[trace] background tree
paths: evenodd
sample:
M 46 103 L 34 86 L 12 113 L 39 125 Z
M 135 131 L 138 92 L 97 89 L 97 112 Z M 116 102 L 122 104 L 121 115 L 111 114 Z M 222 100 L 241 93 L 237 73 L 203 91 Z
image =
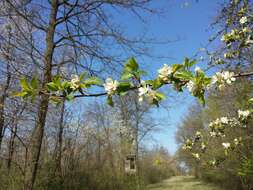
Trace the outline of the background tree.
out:
M 182 145 L 190 138 L 200 131 L 203 136 L 203 141 L 204 145 L 201 144 L 203 155 L 200 155 L 200 160 L 196 160 L 192 154 L 199 150 L 195 148 L 191 151 L 180 149 L 177 154 L 180 160 L 187 165 L 190 170 L 197 171 L 198 175 L 204 179 L 214 182 L 227 189 L 248 189 L 252 188 L 252 181 L 249 179 L 251 174 L 252 168 L 250 165 L 245 166 L 245 162 L 250 163 L 252 156 L 252 151 L 248 149 L 252 146 L 252 128 L 234 128 L 226 129 L 227 131 L 223 137 L 218 138 L 210 137 L 210 131 L 208 125 L 209 123 L 217 118 L 236 116 L 238 109 L 247 108 L 249 105 L 248 99 L 252 96 L 252 82 L 243 80 L 221 92 L 214 92 L 209 95 L 207 103 L 207 107 L 201 110 L 197 117 L 191 112 L 189 113 L 184 122 L 178 130 L 177 135 L 179 144 Z M 240 146 L 238 147 L 228 155 L 224 154 L 224 148 L 221 143 L 228 142 L 238 142 L 234 139 L 240 140 L 238 139 L 243 139 Z M 211 166 L 215 159 L 215 164 L 212 168 Z M 182 141 L 179 140 L 185 137 L 187 138 Z M 191 123 L 195 123 L 193 128 Z M 195 168 L 196 165 L 200 167 Z M 203 122 L 199 122 L 200 119 Z M 232 182 L 229 180 L 233 179 Z M 196 172 L 192 174 L 196 174 Z

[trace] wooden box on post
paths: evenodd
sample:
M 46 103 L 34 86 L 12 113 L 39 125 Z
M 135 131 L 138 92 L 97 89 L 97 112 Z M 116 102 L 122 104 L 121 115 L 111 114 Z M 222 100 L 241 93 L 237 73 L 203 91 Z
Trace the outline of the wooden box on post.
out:
M 128 174 L 135 174 L 136 172 L 136 155 L 134 154 L 130 154 L 126 156 L 125 161 L 125 172 Z

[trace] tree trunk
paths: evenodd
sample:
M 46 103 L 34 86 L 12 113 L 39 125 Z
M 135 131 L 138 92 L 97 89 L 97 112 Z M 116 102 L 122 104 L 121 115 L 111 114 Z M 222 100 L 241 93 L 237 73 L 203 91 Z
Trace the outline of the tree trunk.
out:
M 65 99 L 62 103 L 61 108 L 60 119 L 59 123 L 58 140 L 57 138 L 58 142 L 57 143 L 55 153 L 56 151 L 55 158 L 55 170 L 53 175 L 59 177 L 60 180 L 62 180 L 62 152 L 63 138 L 64 122 L 65 105 Z
M 4 135 L 5 127 L 5 118 L 4 113 L 5 105 L 5 101 L 7 97 L 7 91 L 10 85 L 11 78 L 10 65 L 9 61 L 9 57 L 7 57 L 7 74 L 6 83 L 3 89 L 2 96 L 0 96 L 0 149 L 1 151 L 1 146 Z M 8 48 L 8 52 L 9 54 L 9 50 Z
M 49 96 L 44 94 L 40 96 L 40 98 L 37 116 L 35 127 L 32 135 L 30 145 L 31 145 L 30 150 L 28 161 L 27 171 L 26 172 L 24 188 L 26 190 L 33 190 L 34 183 L 36 178 L 37 171 L 41 148 L 44 133 L 44 129 L 48 108 L 49 100 Z M 52 0 L 51 3 L 51 9 L 49 23 L 46 34 L 46 49 L 44 57 L 45 61 L 45 66 L 43 83 L 42 84 L 44 88 L 46 84 L 47 83 L 51 81 L 51 79 L 52 61 L 54 49 L 54 37 L 56 25 L 56 20 L 58 9 L 59 3 L 58 5 L 58 0 Z
M 14 121 L 13 126 L 13 130 L 11 132 L 11 136 L 9 142 L 9 150 L 7 164 L 8 173 L 10 172 L 12 160 L 14 151 L 14 145 L 17 132 L 17 121 Z
M 2 138 L 3 140 L 4 133 L 5 123 L 4 110 L 5 100 L 6 96 L 4 95 L 3 94 L 0 98 L 0 149 L 1 151 Z

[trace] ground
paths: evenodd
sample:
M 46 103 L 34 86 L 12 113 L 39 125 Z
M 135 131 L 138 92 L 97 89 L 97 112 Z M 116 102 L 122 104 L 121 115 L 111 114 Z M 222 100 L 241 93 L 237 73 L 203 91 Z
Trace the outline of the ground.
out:
M 175 176 L 177 177 L 173 177 L 167 180 L 165 180 L 161 183 L 150 185 L 148 189 L 151 190 L 222 190 L 214 185 L 206 183 L 202 181 L 198 180 L 191 176 Z

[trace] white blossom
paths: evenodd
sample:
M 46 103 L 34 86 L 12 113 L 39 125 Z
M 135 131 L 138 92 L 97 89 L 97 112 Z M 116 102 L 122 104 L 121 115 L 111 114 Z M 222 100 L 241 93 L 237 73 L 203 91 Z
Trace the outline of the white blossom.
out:
M 252 30 L 248 27 L 244 27 L 242 30 L 243 33 L 250 33 L 251 31 Z
M 168 76 L 172 74 L 173 72 L 173 71 L 172 67 L 171 67 L 166 64 L 164 64 L 164 66 L 160 69 L 158 70 L 159 78 L 160 78 L 165 81 L 169 80 L 168 79 Z
M 223 80 L 223 76 L 221 72 L 217 72 L 214 76 L 213 74 L 212 80 L 212 84 L 214 84 L 218 82 L 221 82 Z
M 191 139 L 187 139 L 186 142 L 182 147 L 183 150 L 188 150 L 186 149 L 191 150 L 192 148 L 192 147 L 194 144 Z
M 221 41 L 225 42 L 223 41 L 226 41 L 226 35 L 222 35 L 221 40 Z
M 248 22 L 246 21 L 248 21 L 246 16 L 242 17 L 241 17 L 240 21 L 239 19 L 240 24 L 244 24 Z
M 192 153 L 193 157 L 197 159 L 198 160 L 200 160 L 200 155 L 197 153 Z
M 200 67 L 195 67 L 195 72 L 197 73 L 198 72 L 202 72 L 202 71 Z
M 187 89 L 188 87 L 189 92 L 193 93 L 195 90 L 196 89 L 195 84 L 194 82 L 190 80 L 186 85 Z
M 238 117 L 241 119 L 246 119 L 250 116 L 251 112 L 248 110 L 242 111 L 244 110 L 238 110 Z
M 230 53 L 224 53 L 224 58 L 228 59 L 233 57 L 234 56 Z
M 108 78 L 107 77 L 106 82 L 104 85 L 105 91 L 110 95 L 111 95 L 116 91 L 119 84 L 120 83 L 116 80 L 111 79 L 113 78 Z
M 236 29 L 232 29 L 230 33 L 231 36 L 233 36 L 237 34 L 238 32 L 238 30 Z
M 223 71 L 221 72 L 214 73 L 216 74 L 212 76 L 212 82 L 210 83 L 215 84 L 217 84 L 219 89 L 221 89 L 226 85 L 224 84 L 229 84 L 229 85 L 237 79 L 234 77 L 234 73 L 232 72 L 227 71 Z
M 70 85 L 71 89 L 75 90 L 79 88 L 80 86 L 80 79 L 78 75 L 72 75 L 72 77 L 70 78 L 72 78 L 70 83 L 71 87 Z
M 217 64 L 223 64 L 225 62 L 220 58 L 219 58 L 214 62 Z
M 222 146 L 226 149 L 230 148 L 231 144 L 228 142 L 226 143 L 224 142 L 223 141 Z
M 215 166 L 217 162 L 216 162 L 215 158 L 214 160 L 210 161 L 210 164 L 213 166 Z
M 230 126 L 233 127 L 240 126 L 240 122 L 237 120 L 239 119 L 237 119 L 233 117 L 234 118 L 230 118 L 229 121 Z
M 252 41 L 249 37 L 245 42 L 246 46 L 247 45 L 253 44 L 253 39 Z
M 223 77 L 227 84 L 230 84 L 236 80 L 235 76 L 234 78 L 234 73 L 233 72 L 225 71 L 223 73 Z
M 156 91 L 153 90 L 149 85 L 145 84 L 145 82 L 143 81 L 141 82 L 142 86 L 138 88 L 138 94 L 140 103 L 141 102 L 143 101 L 145 97 L 147 97 L 151 99 L 155 99 L 156 97 Z
M 240 123 L 236 118 L 232 118 L 222 117 L 221 118 L 217 118 L 217 119 L 209 123 L 209 128 L 213 131 L 209 134 L 212 136 L 217 136 L 217 135 L 221 136 L 225 136 L 224 135 L 221 130 L 225 129 L 224 128 L 229 126 L 230 127 L 235 127 L 240 125 Z
M 223 133 L 219 132 L 218 131 L 218 136 L 223 137 L 223 138 L 227 136 Z
M 197 136 L 198 138 L 202 136 L 201 132 L 199 131 L 198 130 L 195 134 L 196 138 Z
M 239 141 L 236 137 L 234 140 L 234 143 L 236 146 L 239 145 Z
M 213 126 L 221 124 L 221 122 L 219 118 L 217 118 L 217 119 L 209 123 L 209 127 L 212 128 Z
M 217 135 L 217 133 L 213 131 L 211 131 L 210 134 L 211 137 L 216 137 Z
M 228 124 L 229 121 L 227 117 L 221 117 L 220 119 L 221 123 L 226 124 Z
M 206 149 L 206 145 L 203 141 L 201 144 L 201 149 L 204 150 Z
M 146 85 L 144 86 L 139 88 L 138 91 L 139 101 L 142 102 L 144 98 L 144 96 L 152 89 L 148 86 Z

